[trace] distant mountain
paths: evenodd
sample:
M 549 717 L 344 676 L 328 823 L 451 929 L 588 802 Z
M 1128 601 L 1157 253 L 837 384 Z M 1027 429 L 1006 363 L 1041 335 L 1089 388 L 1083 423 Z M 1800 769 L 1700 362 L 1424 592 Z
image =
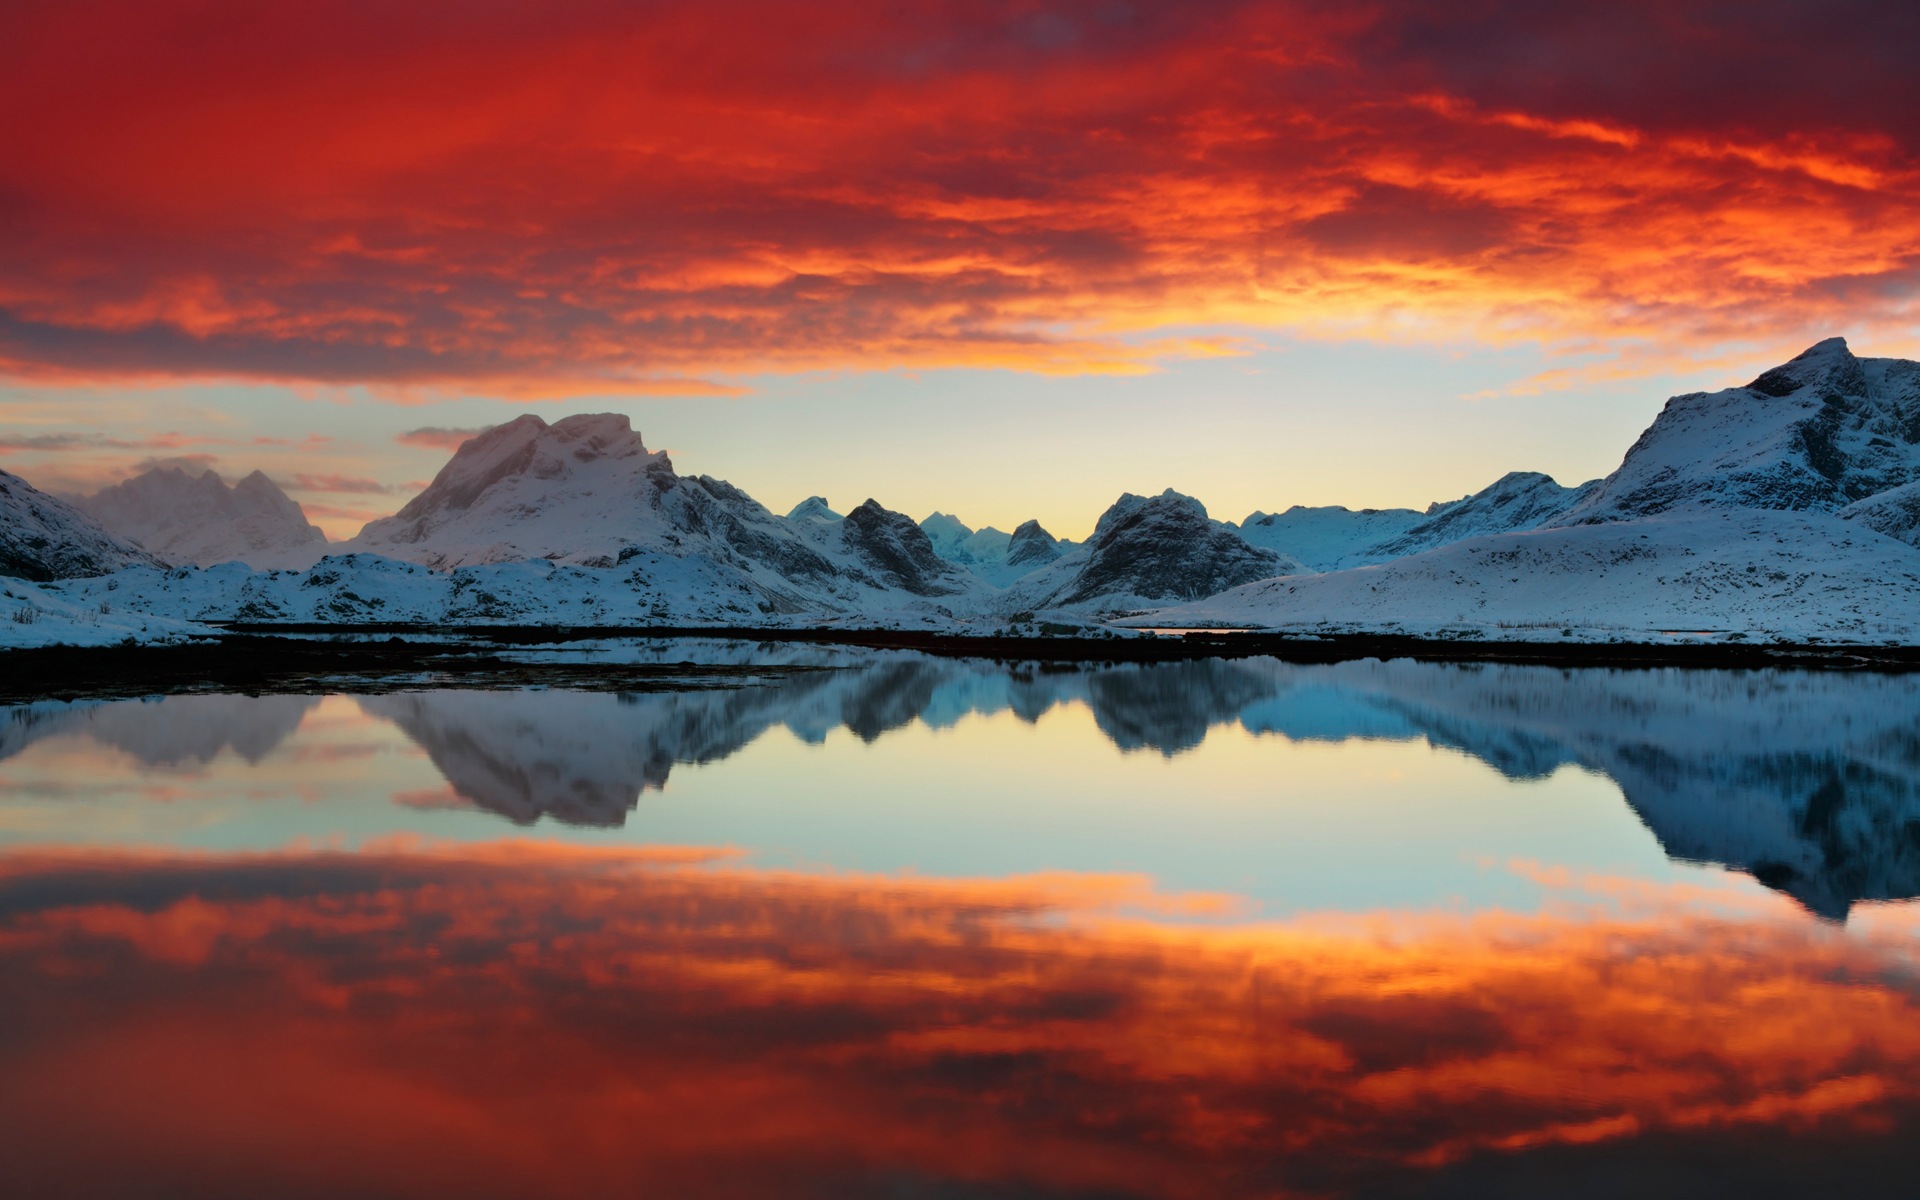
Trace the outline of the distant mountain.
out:
M 98 492 L 80 503 L 110 530 L 174 562 L 206 566 L 236 560 L 258 568 L 308 565 L 326 544 L 325 535 L 308 521 L 303 510 L 264 474 L 256 470 L 230 487 L 212 471 L 196 476 L 178 468 L 156 468 Z
M 1858 359 L 1838 337 L 1819 342 L 1786 364 L 1766 372 L 1744 387 L 1674 397 L 1628 452 L 1621 466 L 1561 519 L 1566 523 L 1623 520 L 1700 504 L 1831 512 L 1920 479 L 1920 363 L 1893 359 Z
M 1537 528 L 1565 515 L 1595 490 L 1599 480 L 1573 488 L 1563 487 L 1547 475 L 1536 472 L 1511 472 L 1486 488 L 1455 501 L 1432 505 L 1423 519 L 1396 536 L 1386 538 L 1358 552 L 1348 566 L 1388 561 L 1470 538 Z
M 530 560 L 620 570 L 630 587 L 656 596 L 666 611 L 740 621 L 745 615 L 887 608 L 931 598 L 967 596 L 981 587 L 972 576 L 937 556 L 916 523 L 869 500 L 842 518 L 821 502 L 805 502 L 787 519 L 777 516 L 724 480 L 677 475 L 666 453 L 649 451 L 623 414 L 576 415 L 552 424 L 528 413 L 465 442 L 427 488 L 392 517 L 372 522 L 341 551 L 374 553 L 443 569 Z
M 1373 509 L 1351 510 L 1342 506 L 1303 507 L 1295 505 L 1280 513 L 1253 512 L 1236 529 L 1247 542 L 1291 557 L 1318 572 L 1359 564 L 1354 560 L 1379 543 L 1399 536 L 1430 518 L 1442 506 L 1436 505 L 1426 513 L 1411 509 Z
M 941 557 L 962 565 L 995 564 L 1004 561 L 1010 538 L 1008 534 L 991 526 L 974 531 L 952 515 L 936 512 L 921 520 L 920 524 Z
M 1006 607 L 1031 611 L 1087 605 L 1102 610 L 1148 607 L 1172 601 L 1202 598 L 1252 580 L 1306 572 L 1304 564 L 1273 551 L 1251 545 L 1230 528 L 1210 520 L 1201 502 L 1169 489 L 1157 496 L 1124 495 L 1102 515 L 1087 543 L 1016 583 L 1010 590 Z
M 105 528 L 97 518 L 68 502 L 40 491 L 13 474 L 0 470 L 0 575 L 40 581 L 105 575 L 129 566 L 165 565 L 160 557 Z

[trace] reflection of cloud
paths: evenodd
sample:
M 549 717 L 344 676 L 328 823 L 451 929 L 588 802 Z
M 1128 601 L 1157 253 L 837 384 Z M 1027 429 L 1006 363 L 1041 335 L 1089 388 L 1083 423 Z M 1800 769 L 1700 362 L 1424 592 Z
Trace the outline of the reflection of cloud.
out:
M 1170 925 L 1113 915 L 1112 905 L 1137 896 L 1123 879 L 1065 876 L 987 882 L 745 871 L 684 852 L 660 855 L 521 844 L 250 857 L 38 855 L 0 865 L 0 981 L 0 1108 L 29 1179 L 66 1178 L 65 1196 L 130 1186 L 230 1195 L 301 1185 L 336 1192 L 627 1195 L 641 1177 L 660 1194 L 834 1196 L 921 1192 L 1216 1197 L 1342 1192 L 1369 1184 L 1524 1178 L 1534 1169 L 1608 1170 L 1660 1195 L 1663 1162 L 1755 1154 L 1772 1191 L 1818 1178 L 1836 1193 L 1867 1195 L 1901 1145 L 1867 1135 L 1912 1127 L 1920 1091 L 1920 1000 L 1913 987 L 1910 920 L 1868 937 L 1835 937 L 1768 902 L 1714 909 L 1644 889 L 1634 905 L 1568 907 L 1541 916 L 1403 917 L 1251 927 Z
M 1744 342 L 1774 356 L 1840 324 L 1907 338 L 1915 291 L 1920 96 L 1895 48 L 1912 44 L 1909 17 L 1868 0 L 1728 7 L 1723 0 L 1625 0 L 1598 19 L 1505 2 L 1458 6 L 1399 0 L 1339 11 L 1291 0 L 1048 8 L 997 0 L 942 6 L 653 3 L 644 15 L 597 0 L 463 20 L 447 38 L 445 6 L 291 0 L 271 12 L 126 1 L 8 18 L 0 42 L 25 48 L 0 81 L 0 110 L 36 113 L 5 135 L 0 366 L 51 379 L 211 375 L 341 382 L 526 396 L 727 390 L 708 376 L 765 369 L 974 366 L 1074 372 L 1143 370 L 1164 356 L 1230 352 L 1234 343 L 1183 332 L 1231 324 L 1328 332 L 1541 339 L 1564 348 L 1632 338 L 1678 355 Z

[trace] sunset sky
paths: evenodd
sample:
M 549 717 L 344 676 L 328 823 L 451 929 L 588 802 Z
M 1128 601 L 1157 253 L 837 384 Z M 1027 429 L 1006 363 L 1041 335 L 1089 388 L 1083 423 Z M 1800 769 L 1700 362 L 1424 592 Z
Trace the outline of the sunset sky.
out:
M 0 14 L 0 466 L 51 490 L 90 491 L 159 458 L 269 472 L 336 538 L 401 505 L 466 433 L 518 414 L 621 410 L 685 472 L 724 476 L 779 511 L 817 491 L 844 509 L 870 495 L 917 518 L 936 508 L 1004 528 L 1036 515 L 1058 535 L 1082 536 L 1119 491 L 1185 490 L 1226 520 L 1295 503 L 1425 506 L 1527 467 L 1572 483 L 1608 471 L 1670 393 L 1736 383 L 1834 333 L 1864 354 L 1915 355 L 1920 274 L 1920 9 L 1861 2 L 1642 0 L 1579 6 L 1484 0 L 1347 4 L 971 0 L 803 5 L 762 0 L 374 3 L 370 0 L 13 0 Z

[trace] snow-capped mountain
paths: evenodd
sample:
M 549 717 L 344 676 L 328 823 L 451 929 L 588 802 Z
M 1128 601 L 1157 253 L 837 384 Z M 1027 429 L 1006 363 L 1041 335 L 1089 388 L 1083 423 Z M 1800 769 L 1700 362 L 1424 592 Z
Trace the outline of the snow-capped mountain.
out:
M 1366 565 L 1414 554 L 1468 538 L 1537 528 L 1563 516 L 1594 491 L 1599 480 L 1570 488 L 1539 472 L 1511 472 L 1486 488 L 1455 501 L 1431 505 L 1422 521 L 1359 552 L 1348 565 Z
M 0 471 L 0 575 L 40 581 L 104 575 L 134 565 L 159 565 L 162 559 L 144 548 L 107 530 L 97 518 L 68 502 L 40 491 L 12 473 Z
M 956 517 L 936 512 L 920 522 L 941 557 L 963 566 L 995 588 L 1006 588 L 1021 578 L 1050 564 L 1076 544 L 1069 541 L 1055 538 L 1034 519 L 1021 523 L 1011 535 L 992 527 L 973 531 Z
M 1089 541 L 1041 570 L 1023 577 L 1010 588 L 1004 605 L 1009 612 L 1084 606 L 1105 611 L 1155 606 L 1172 600 L 1197 599 L 1252 580 L 1306 572 L 1301 562 L 1250 544 L 1231 529 L 1210 520 L 1201 502 L 1169 489 L 1155 497 L 1125 494 L 1101 516 Z
M 1820 342 L 1786 364 L 1766 372 L 1744 387 L 1674 397 L 1628 452 L 1621 466 L 1560 520 L 1567 523 L 1630 519 L 1695 504 L 1832 512 L 1920 478 L 1920 363 L 1893 359 L 1858 359 L 1839 337 Z
M 1373 509 L 1351 510 L 1343 506 L 1295 506 L 1274 514 L 1254 511 L 1235 530 L 1249 543 L 1292 557 L 1314 571 L 1325 571 L 1358 564 L 1357 560 L 1375 545 L 1400 536 L 1425 521 L 1442 506 L 1434 505 L 1426 514 L 1414 509 Z
M 941 557 L 964 566 L 1002 561 L 1011 536 L 991 526 L 975 531 L 951 514 L 936 512 L 921 520 L 920 525 Z
M 256 470 L 230 487 L 211 470 L 196 477 L 179 468 L 154 469 L 104 489 L 80 503 L 110 530 L 174 562 L 206 566 L 236 560 L 258 568 L 306 565 L 324 553 L 325 535 L 308 521 L 303 510 L 264 474 Z
M 938 558 L 918 525 L 870 500 L 841 518 L 822 502 L 805 502 L 788 518 L 776 516 L 738 488 L 709 476 L 679 477 L 665 453 L 649 451 L 623 414 L 576 415 L 552 424 L 530 413 L 466 441 L 426 489 L 390 518 L 372 522 L 341 550 L 379 554 L 440 569 L 533 560 L 621 571 L 627 585 L 674 611 L 765 614 L 889 607 L 923 598 L 964 596 L 980 589 L 973 576 Z
M 1475 538 L 1378 565 L 1298 578 L 1265 579 L 1197 602 L 1162 610 L 1137 624 L 1280 628 L 1330 633 L 1370 630 L 1536 640 L 1558 638 L 1563 630 L 1644 638 L 1665 631 L 1711 631 L 1789 640 L 1827 639 L 1898 644 L 1920 643 L 1920 551 L 1859 525 L 1822 514 L 1730 508 L 1670 514 L 1638 521 L 1555 528 Z

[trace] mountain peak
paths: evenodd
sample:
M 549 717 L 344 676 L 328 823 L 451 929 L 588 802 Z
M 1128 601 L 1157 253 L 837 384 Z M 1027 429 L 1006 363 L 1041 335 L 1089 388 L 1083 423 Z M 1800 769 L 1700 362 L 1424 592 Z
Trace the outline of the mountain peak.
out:
M 1787 363 L 1767 371 L 1746 386 L 1747 390 L 1775 397 L 1784 397 L 1804 388 L 1827 384 L 1845 394 L 1859 394 L 1866 386 L 1860 362 L 1852 353 L 1845 338 L 1836 336 L 1822 340 L 1805 350 Z
M 796 505 L 787 514 L 787 520 L 810 520 L 832 522 L 842 520 L 842 515 L 831 508 L 828 501 L 822 496 L 814 495 Z
M 229 487 L 214 470 L 196 474 L 174 467 L 158 467 L 106 488 L 81 502 L 110 531 L 172 561 L 207 566 L 236 560 L 257 567 L 288 565 L 302 559 L 310 547 L 326 543 L 324 533 L 310 523 L 301 507 L 264 473 L 256 469 Z

